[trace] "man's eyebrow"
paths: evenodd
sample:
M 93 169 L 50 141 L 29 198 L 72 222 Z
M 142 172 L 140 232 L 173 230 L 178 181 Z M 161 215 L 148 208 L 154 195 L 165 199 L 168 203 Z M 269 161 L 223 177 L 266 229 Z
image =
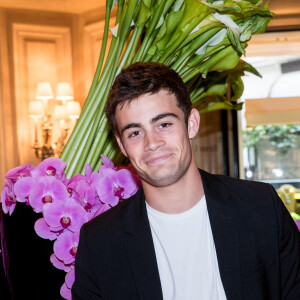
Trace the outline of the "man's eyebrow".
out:
M 164 114 L 160 114 L 153 118 L 151 121 L 152 124 L 155 123 L 160 120 L 166 117 L 173 117 L 179 119 L 179 118 L 176 114 L 172 113 L 162 113 Z
M 128 124 L 122 128 L 121 133 L 122 136 L 124 132 L 125 131 L 131 128 L 140 128 L 142 127 L 140 123 L 130 123 Z

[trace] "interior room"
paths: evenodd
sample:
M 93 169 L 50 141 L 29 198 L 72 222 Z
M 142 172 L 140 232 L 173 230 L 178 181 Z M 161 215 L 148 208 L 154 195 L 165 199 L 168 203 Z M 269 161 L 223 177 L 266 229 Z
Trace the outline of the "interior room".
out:
M 5 176 L 9 170 L 28 163 L 36 166 L 49 157 L 59 157 L 68 141 L 83 109 L 97 68 L 105 24 L 106 0 L 0 0 L 0 188 L 3 189 Z M 243 77 L 244 91 L 238 102 L 243 104 L 240 110 L 218 110 L 201 115 L 200 130 L 192 145 L 198 167 L 209 172 L 243 179 L 270 183 L 274 188 L 295 220 L 300 220 L 300 0 L 270 0 L 269 10 L 275 14 L 264 33 L 254 35 L 247 44 L 246 53 L 242 58 L 261 74 L 262 78 L 246 72 Z M 37 236 L 32 228 L 39 217 L 28 204 L 18 203 L 13 215 L 0 213 L 0 299 L 61 299 L 60 288 L 65 279 L 65 272 L 54 268 L 49 258 L 53 252 L 53 244 Z M 110 20 L 110 28 L 114 28 L 118 12 L 113 8 Z M 109 30 L 108 43 L 112 41 L 113 33 Z

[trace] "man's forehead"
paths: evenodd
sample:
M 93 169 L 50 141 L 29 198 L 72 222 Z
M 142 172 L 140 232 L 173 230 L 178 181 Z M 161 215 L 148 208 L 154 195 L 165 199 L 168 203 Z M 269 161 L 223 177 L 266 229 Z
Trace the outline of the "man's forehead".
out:
M 170 102 L 176 106 L 177 106 L 177 102 L 175 94 L 174 94 L 169 91 L 165 90 L 161 90 L 156 93 L 147 93 L 143 94 L 138 97 L 131 99 L 129 99 L 119 104 L 116 108 L 116 112 L 120 111 L 124 108 L 129 109 L 138 105 L 146 105 L 152 102 L 154 104 L 155 102 L 156 106 L 164 106 L 165 102 Z M 172 101 L 168 101 L 165 97 L 166 97 Z M 163 101 L 154 101 L 156 100 L 160 99 L 158 100 L 165 100 Z M 164 97 L 164 99 L 160 98 Z

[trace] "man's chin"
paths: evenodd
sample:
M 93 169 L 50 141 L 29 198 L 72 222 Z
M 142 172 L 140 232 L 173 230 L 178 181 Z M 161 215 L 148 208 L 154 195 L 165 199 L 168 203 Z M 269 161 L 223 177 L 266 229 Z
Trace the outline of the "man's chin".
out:
M 163 172 L 163 170 L 160 170 L 160 172 L 150 173 L 149 175 L 149 173 L 143 176 L 141 176 L 143 181 L 147 182 L 149 185 L 157 187 L 164 187 L 169 186 L 178 181 L 180 177 L 176 172 Z

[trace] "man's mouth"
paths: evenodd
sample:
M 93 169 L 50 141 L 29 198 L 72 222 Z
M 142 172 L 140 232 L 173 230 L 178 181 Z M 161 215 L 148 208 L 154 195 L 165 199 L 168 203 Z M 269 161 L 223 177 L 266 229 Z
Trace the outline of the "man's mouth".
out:
M 150 165 L 155 165 L 159 164 L 164 163 L 164 161 L 170 158 L 171 154 L 162 154 L 164 155 L 160 155 L 153 157 L 147 158 L 145 161 L 146 164 L 152 166 Z

